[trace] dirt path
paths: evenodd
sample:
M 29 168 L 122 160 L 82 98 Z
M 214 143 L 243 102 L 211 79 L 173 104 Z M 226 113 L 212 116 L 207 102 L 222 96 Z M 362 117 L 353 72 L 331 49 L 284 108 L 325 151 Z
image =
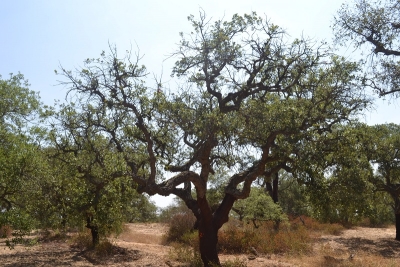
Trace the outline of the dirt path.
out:
M 123 233 L 117 238 L 112 239 L 112 243 L 118 246 L 118 251 L 111 257 L 104 257 L 102 260 L 71 246 L 67 242 L 55 241 L 43 243 L 32 247 L 18 246 L 13 250 L 6 249 L 4 239 L 0 239 L 0 266 L 17 267 L 40 266 L 77 266 L 81 267 L 92 266 L 102 266 L 121 267 L 125 266 L 148 267 L 163 267 L 180 266 L 177 262 L 171 261 L 169 255 L 171 247 L 162 245 L 162 237 L 167 229 L 166 225 L 152 223 L 154 224 L 127 224 Z M 289 255 L 266 255 L 252 258 L 247 255 L 220 255 L 221 261 L 238 259 L 246 263 L 248 267 L 256 267 L 273 266 L 278 267 L 309 266 L 350 266 L 346 262 L 352 258 L 353 266 L 400 266 L 400 243 L 393 239 L 395 232 L 394 228 L 356 228 L 345 231 L 341 236 L 324 235 L 318 238 L 310 255 L 303 256 Z

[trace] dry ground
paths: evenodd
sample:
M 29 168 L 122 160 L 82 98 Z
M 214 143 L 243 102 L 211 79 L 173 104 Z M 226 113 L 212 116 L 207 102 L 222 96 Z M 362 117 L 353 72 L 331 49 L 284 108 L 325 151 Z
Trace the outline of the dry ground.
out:
M 125 230 L 119 237 L 111 240 L 117 247 L 113 256 L 98 257 L 93 256 L 93 252 L 85 252 L 73 247 L 66 241 L 47 241 L 31 247 L 17 245 L 14 250 L 9 250 L 5 245 L 5 240 L 0 238 L 0 266 L 18 267 L 39 266 L 106 266 L 117 267 L 130 266 L 145 267 L 158 266 L 162 267 L 185 266 L 170 260 L 171 247 L 162 245 L 162 236 L 168 228 L 164 224 L 150 224 L 127 224 Z M 221 261 L 237 259 L 246 262 L 248 267 L 256 267 L 273 266 L 277 267 L 310 266 L 400 266 L 400 243 L 394 240 L 395 228 L 359 228 L 347 230 L 340 236 L 323 235 L 317 238 L 311 253 L 303 256 L 293 255 L 261 255 L 253 259 L 247 255 L 220 255 Z

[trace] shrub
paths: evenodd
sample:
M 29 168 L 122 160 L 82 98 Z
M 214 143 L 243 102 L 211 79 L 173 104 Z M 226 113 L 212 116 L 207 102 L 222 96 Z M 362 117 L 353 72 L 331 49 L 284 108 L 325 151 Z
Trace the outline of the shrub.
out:
M 95 248 L 95 252 L 97 256 L 104 257 L 106 257 L 113 254 L 113 250 L 114 246 L 110 241 L 106 240 L 102 240 Z
M 293 228 L 289 225 L 284 225 L 280 231 L 275 231 L 272 222 L 268 222 L 257 228 L 252 227 L 249 225 L 240 228 L 234 225 L 230 224 L 219 233 L 219 249 L 226 253 L 248 253 L 253 246 L 259 253 L 285 253 L 302 254 L 308 252 L 310 249 L 311 238 L 310 234 L 305 227 L 298 226 Z
M 12 234 L 12 230 L 11 226 L 7 225 L 4 225 L 0 227 L 0 238 L 10 238 Z
M 226 253 L 244 253 L 248 251 L 249 247 L 254 245 L 254 243 L 258 243 L 259 241 L 255 231 L 253 231 L 246 229 L 242 229 L 237 227 L 233 225 L 228 225 L 227 228 L 220 231 L 218 237 L 219 242 L 218 243 L 218 249 Z
M 87 230 L 85 231 L 80 232 L 71 239 L 72 244 L 71 246 L 80 250 L 86 250 L 90 248 L 92 248 L 92 238 L 90 233 L 91 232 Z
M 291 219 L 291 224 L 292 228 L 303 227 L 304 227 L 309 230 L 314 231 L 322 232 L 327 234 L 336 235 L 340 235 L 343 231 L 346 228 L 340 224 L 336 223 L 321 223 L 314 219 L 306 216 L 299 216 Z
M 183 213 L 178 213 L 172 216 L 171 220 L 170 218 L 168 233 L 167 231 L 165 238 L 166 243 L 175 242 L 185 242 L 188 241 L 184 239 L 185 234 L 190 233 L 193 229 L 194 224 L 196 220 L 196 219 L 192 213 L 188 212 L 181 212 Z
M 197 267 L 203 267 L 203 263 L 201 259 L 201 257 L 198 251 L 198 250 L 192 248 L 184 244 L 174 243 L 173 248 L 170 252 L 170 253 L 169 257 L 174 260 L 179 262 L 184 263 L 184 266 Z M 236 260 L 228 260 L 223 263 L 222 262 L 222 267 L 246 267 L 246 263 L 238 259 L 234 259 Z
M 170 253 L 169 257 L 179 262 L 184 263 L 189 266 L 192 267 L 202 267 L 203 265 L 200 254 L 199 254 L 198 250 L 196 250 L 184 244 L 174 243 L 173 244 L 173 248 L 170 252 Z

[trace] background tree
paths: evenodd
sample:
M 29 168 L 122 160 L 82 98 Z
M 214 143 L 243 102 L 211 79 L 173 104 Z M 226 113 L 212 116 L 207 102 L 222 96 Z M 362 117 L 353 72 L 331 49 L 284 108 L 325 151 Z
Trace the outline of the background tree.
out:
M 124 171 L 138 186 L 138 191 L 150 194 L 175 195 L 182 199 L 197 219 L 199 228 L 200 251 L 204 265 L 219 264 L 217 249 L 217 232 L 228 219 L 230 211 L 235 201 L 249 197 L 252 183 L 260 176 L 264 176 L 293 164 L 293 150 L 298 142 L 311 135 L 316 138 L 330 129 L 334 125 L 348 119 L 367 104 L 359 90 L 355 76 L 358 65 L 330 55 L 323 45 L 319 46 L 306 40 L 296 40 L 289 42 L 280 28 L 253 14 L 241 16 L 235 14 L 231 21 L 209 22 L 201 12 L 199 20 L 189 17 L 194 29 L 190 35 L 182 35 L 182 40 L 175 55 L 178 59 L 172 73 L 180 79 L 183 85 L 169 94 L 158 82 L 156 88 L 145 87 L 143 80 L 147 71 L 138 63 L 139 55 L 133 62 L 129 54 L 126 58 L 119 59 L 115 49 L 111 49 L 111 55 L 102 54 L 101 58 L 86 61 L 83 69 L 72 72 L 62 68 L 62 73 L 67 79 L 66 84 L 77 110 L 91 110 L 91 114 L 79 122 L 89 125 L 107 140 L 113 151 L 120 153 L 119 157 L 125 161 Z M 211 175 L 215 173 L 215 169 L 224 169 L 229 175 L 222 198 L 214 211 L 210 205 L 207 194 Z M 197 193 L 192 195 L 192 185 Z
M 8 225 L 17 230 L 22 231 L 21 234 L 29 232 L 35 225 L 35 221 L 29 212 L 30 203 L 27 201 L 37 189 L 36 182 L 41 170 L 39 163 L 38 165 L 40 148 L 34 138 L 36 133 L 40 133 L 34 126 L 33 122 L 39 122 L 39 117 L 41 110 L 41 105 L 38 94 L 28 89 L 29 84 L 22 74 L 15 75 L 11 74 L 9 79 L 4 80 L 0 78 L 0 184 L 0 226 Z
M 52 124 L 53 128 L 49 137 L 50 144 L 48 155 L 58 167 L 61 175 L 56 175 L 56 180 L 49 184 L 52 189 L 47 191 L 45 195 L 51 196 L 53 207 L 59 207 L 60 218 L 68 219 L 69 223 L 86 221 L 85 226 L 91 230 L 93 245 L 97 245 L 101 237 L 111 232 L 119 232 L 124 221 L 139 221 L 147 216 L 147 220 L 155 216 L 155 208 L 144 196 L 138 195 L 135 189 L 137 185 L 126 175 L 126 165 L 121 153 L 117 152 L 108 139 L 101 134 L 89 119 L 97 117 L 96 111 L 89 105 L 83 110 L 78 109 L 74 104 L 70 105 L 61 105 L 61 109 L 56 113 Z M 142 208 L 146 210 L 146 214 L 142 213 Z M 63 176 L 63 168 L 67 177 Z
M 277 228 L 281 222 L 288 221 L 287 215 L 283 213 L 281 206 L 273 201 L 270 195 L 262 188 L 252 188 L 251 192 L 249 197 L 245 199 L 237 201 L 235 204 L 233 209 L 239 213 L 240 217 L 249 222 L 251 221 L 256 228 L 260 227 L 259 226 L 259 222 L 266 221 L 271 221 L 275 222 Z
M 371 163 L 376 169 L 376 170 L 370 180 L 376 191 L 384 192 L 390 195 L 391 199 L 390 205 L 392 206 L 394 212 L 396 224 L 396 240 L 400 240 L 400 158 L 400 126 L 395 124 L 383 124 L 385 125 L 368 126 L 362 127 L 363 135 L 362 144 L 368 158 Z
M 354 223 L 362 219 L 368 209 L 370 197 L 372 190 L 369 181 L 372 175 L 372 168 L 366 155 L 361 148 L 359 141 L 358 132 L 354 130 L 359 124 L 350 124 L 334 127 L 331 132 L 317 142 L 308 143 L 302 152 L 303 157 L 300 161 L 300 168 L 305 173 L 298 173 L 300 180 L 306 185 L 306 189 L 312 209 L 313 216 L 316 218 L 326 222 L 338 222 L 347 225 Z
M 294 217 L 304 215 L 311 216 L 311 206 L 306 186 L 304 183 L 300 182 L 292 175 L 283 171 L 280 175 L 279 183 L 279 204 L 282 208 L 283 212 L 289 216 Z
M 396 0 L 373 1 L 369 0 L 354 0 L 349 3 L 343 4 L 334 19 L 333 29 L 337 43 L 343 44 L 352 43 L 358 49 L 366 49 L 370 51 L 369 55 L 370 61 L 369 68 L 365 82 L 380 94 L 380 96 L 391 94 L 398 96 L 400 91 L 400 66 L 399 62 L 400 50 L 400 2 Z

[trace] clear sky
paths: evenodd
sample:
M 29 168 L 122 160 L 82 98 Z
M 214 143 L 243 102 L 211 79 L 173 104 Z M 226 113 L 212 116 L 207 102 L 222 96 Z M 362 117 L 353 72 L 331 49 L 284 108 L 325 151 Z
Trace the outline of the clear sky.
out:
M 99 0 L 0 0 L 0 25 L 1 29 L 0 46 L 0 74 L 4 80 L 11 73 L 23 73 L 30 83 L 32 90 L 38 91 L 45 104 L 52 105 L 55 99 L 64 99 L 66 88 L 57 85 L 57 77 L 54 72 L 61 65 L 68 70 L 81 66 L 84 59 L 98 57 L 103 50 L 107 51 L 109 43 L 115 44 L 121 56 L 127 50 L 134 52 L 140 49 L 140 54 L 144 56 L 142 62 L 147 67 L 149 72 L 159 76 L 163 71 L 163 77 L 169 77 L 173 60 L 167 58 L 177 47 L 179 40 L 179 32 L 191 32 L 191 27 L 187 20 L 189 14 L 198 15 L 201 7 L 208 16 L 217 19 L 224 18 L 229 19 L 235 13 L 243 14 L 255 11 L 260 15 L 266 15 L 271 21 L 287 30 L 288 34 L 294 38 L 304 36 L 319 40 L 332 41 L 331 25 L 334 15 L 344 0 L 214 0 Z M 399 107 L 399 100 L 379 101 L 374 111 L 365 114 L 363 120 L 370 124 L 392 122 L 400 124 Z M 157 197 L 157 205 L 164 206 L 171 201 Z M 352 51 L 348 49 L 346 52 L 349 57 Z

